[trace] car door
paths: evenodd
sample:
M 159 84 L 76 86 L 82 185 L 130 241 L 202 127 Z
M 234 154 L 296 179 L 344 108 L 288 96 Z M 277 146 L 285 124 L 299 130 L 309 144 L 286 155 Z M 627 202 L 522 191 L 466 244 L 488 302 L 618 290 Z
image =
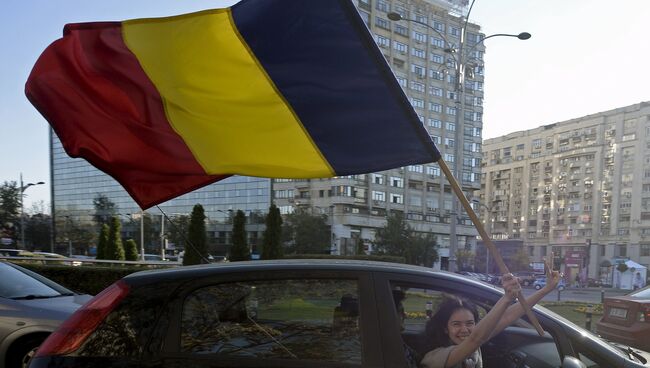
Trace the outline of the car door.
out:
M 380 333 L 370 273 L 359 271 L 284 270 L 250 274 L 232 274 L 195 281 L 187 284 L 179 290 L 174 306 L 170 312 L 171 317 L 161 361 L 163 367 L 203 368 L 214 367 L 382 367 L 387 353 L 380 346 Z

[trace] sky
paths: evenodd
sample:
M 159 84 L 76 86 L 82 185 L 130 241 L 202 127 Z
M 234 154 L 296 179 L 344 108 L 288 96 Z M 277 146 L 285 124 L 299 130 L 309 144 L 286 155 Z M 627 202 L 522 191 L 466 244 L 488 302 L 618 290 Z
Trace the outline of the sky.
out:
M 508 37 L 497 37 L 486 40 L 483 138 L 490 138 L 650 100 L 650 73 L 645 69 L 650 57 L 647 22 L 650 16 L 650 0 L 476 0 L 469 21 L 479 24 L 484 34 L 530 32 L 531 39 L 524 41 Z M 0 183 L 19 180 L 22 172 L 24 184 L 43 181 L 47 184 L 31 187 L 25 191 L 25 207 L 28 212 L 35 203 L 50 206 L 48 124 L 24 96 L 24 85 L 31 69 L 40 54 L 50 43 L 59 38 L 65 23 L 120 20 L 171 15 L 232 5 L 235 0 L 121 0 L 99 1 L 77 0 L 7 0 L 0 15 L 1 53 L 0 62 Z

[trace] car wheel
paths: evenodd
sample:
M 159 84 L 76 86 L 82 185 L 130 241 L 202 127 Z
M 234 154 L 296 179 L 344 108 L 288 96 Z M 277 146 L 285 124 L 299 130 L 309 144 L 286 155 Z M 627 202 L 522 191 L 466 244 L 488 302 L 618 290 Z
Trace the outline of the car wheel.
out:
M 541 286 L 540 285 L 536 285 L 533 287 L 537 290 L 541 289 Z
M 8 364 L 7 368 L 27 368 L 29 362 L 31 358 L 35 355 L 36 351 L 40 345 L 44 340 L 41 338 L 32 338 L 21 342 L 17 348 L 13 349 L 8 359 Z

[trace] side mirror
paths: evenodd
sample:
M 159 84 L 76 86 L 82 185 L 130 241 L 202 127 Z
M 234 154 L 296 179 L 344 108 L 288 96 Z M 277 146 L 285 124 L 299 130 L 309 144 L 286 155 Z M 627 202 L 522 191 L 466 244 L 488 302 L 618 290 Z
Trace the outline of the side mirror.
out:
M 586 368 L 586 365 L 578 359 L 574 357 L 570 356 L 565 356 L 562 363 L 562 368 Z

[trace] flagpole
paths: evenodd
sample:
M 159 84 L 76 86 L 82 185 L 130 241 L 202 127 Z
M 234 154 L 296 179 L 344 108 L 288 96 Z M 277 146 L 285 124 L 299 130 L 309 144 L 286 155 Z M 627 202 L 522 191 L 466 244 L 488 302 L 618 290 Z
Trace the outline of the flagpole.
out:
M 509 273 L 509 271 L 496 247 L 493 243 L 489 235 L 484 228 L 478 217 L 473 210 L 470 204 L 455 178 L 444 160 L 441 157 L 437 162 L 441 169 L 444 173 L 454 192 L 462 205 L 469 216 L 487 248 L 498 266 L 501 273 L 504 274 Z M 544 331 L 525 299 L 523 294 L 520 290 L 517 295 L 517 298 L 523 309 L 540 336 L 544 336 Z

